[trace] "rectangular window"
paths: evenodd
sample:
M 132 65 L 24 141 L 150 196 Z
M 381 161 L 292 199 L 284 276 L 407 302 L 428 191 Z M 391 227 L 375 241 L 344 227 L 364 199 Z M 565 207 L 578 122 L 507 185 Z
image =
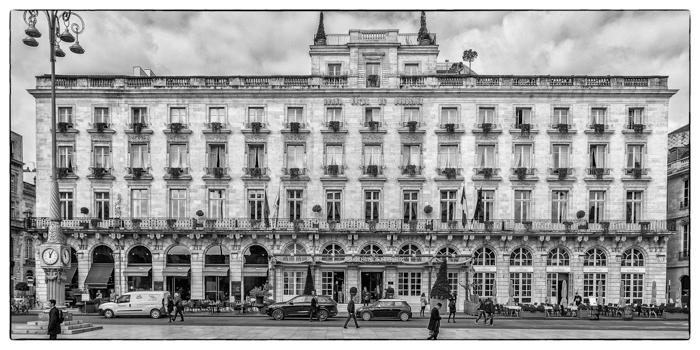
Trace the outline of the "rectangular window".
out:
M 183 218 L 187 216 L 187 189 L 170 189 L 170 218 Z
M 554 108 L 554 114 L 553 119 L 554 117 L 553 123 L 556 124 L 569 124 L 568 115 L 569 109 L 567 108 Z
M 589 196 L 589 223 L 598 223 L 604 220 L 605 216 L 605 191 L 590 191 Z
M 446 222 L 450 221 L 455 220 L 456 215 L 457 203 L 457 190 L 447 190 L 445 191 L 440 191 L 440 208 L 441 222 Z
M 260 220 L 264 219 L 264 190 L 249 190 L 248 196 L 249 218 L 255 220 Z
M 480 107 L 478 111 L 478 122 L 479 124 L 488 123 L 492 123 L 492 125 L 495 121 L 495 108 L 492 108 Z
M 171 168 L 188 168 L 188 152 L 186 144 L 170 144 L 169 162 Z
M 287 110 L 287 123 L 297 122 L 298 123 L 302 123 L 303 121 L 303 108 L 299 107 L 288 107 Z
M 477 154 L 478 158 L 477 162 L 477 166 L 481 168 L 491 168 L 495 167 L 496 161 L 495 162 L 496 149 L 494 145 L 477 145 Z
M 406 63 L 404 66 L 404 74 L 407 75 L 419 75 L 419 64 L 417 63 Z
M 556 190 L 552 192 L 552 223 L 562 223 L 568 219 L 568 191 Z
M 109 123 L 109 108 L 101 107 L 97 107 L 94 111 L 94 122 L 97 123 Z
M 644 124 L 643 119 L 643 113 L 644 109 L 642 108 L 630 108 L 628 114 L 628 128 L 630 128 L 635 124 Z
M 248 145 L 248 168 L 265 168 L 265 152 L 264 145 Z
M 553 169 L 565 168 L 569 168 L 569 156 L 570 154 L 569 145 L 556 144 L 552 145 L 553 163 Z
M 344 165 L 343 158 L 343 145 L 326 145 L 326 154 L 325 165 Z
M 226 121 L 226 117 L 225 108 L 223 107 L 210 107 L 209 110 L 209 122 L 212 123 L 216 122 L 221 123 L 225 123 Z
M 510 273 L 510 279 L 513 286 L 514 295 L 513 296 L 513 301 L 516 303 L 532 303 L 532 273 Z
M 682 233 L 682 256 L 687 258 L 690 254 L 689 253 L 690 244 L 689 240 L 690 240 L 689 234 L 690 236 L 689 225 L 687 224 L 682 226 L 681 225 Z
M 517 143 L 514 147 L 515 152 L 514 155 L 514 168 L 531 168 L 532 149 L 532 145 L 526 144 L 528 145 L 517 145 Z
M 448 272 L 447 274 L 448 280 L 448 284 L 450 288 L 450 293 L 459 293 L 458 289 L 459 287 L 459 283 L 458 285 L 459 279 L 459 273 L 457 272 Z
M 380 63 L 366 63 L 366 67 L 367 87 L 380 87 Z
M 369 123 L 370 121 L 379 122 L 381 121 L 380 114 L 380 108 L 366 108 L 365 111 L 365 123 Z
M 382 150 L 380 145 L 364 145 L 364 162 L 365 166 L 373 165 L 382 166 Z
M 606 122 L 606 109 L 604 108 L 594 108 L 592 109 L 591 110 L 591 124 L 605 124 Z
M 301 190 L 288 190 L 287 192 L 288 212 L 290 221 L 296 220 L 300 220 L 302 217 L 302 205 L 303 201 L 302 197 L 303 191 Z
M 606 282 L 607 274 L 603 273 L 585 273 L 583 283 L 583 298 L 595 299 L 597 302 L 597 298 L 599 297 L 603 298 L 603 303 L 606 303 L 605 299 L 606 295 Z M 600 288 L 600 296 L 598 294 Z
M 322 295 L 333 295 L 333 278 L 334 272 L 332 271 L 322 271 L 321 281 L 321 285 Z
M 447 108 L 445 107 L 441 109 L 440 120 L 440 124 L 458 124 L 458 109 L 455 107 L 451 107 Z
M 636 223 L 642 219 L 642 191 L 627 191 L 626 202 L 626 223 Z
M 473 282 L 474 288 L 474 293 L 478 295 L 483 298 L 494 297 L 495 283 L 495 273 L 491 272 L 479 272 L 474 274 L 474 278 Z
M 306 271 L 283 271 L 283 291 L 284 295 L 295 296 L 303 294 L 306 276 Z
M 532 112 L 531 108 L 516 108 L 515 123 L 515 127 L 518 128 L 523 124 L 532 124 L 531 121 L 531 112 Z
M 144 189 L 132 189 L 131 192 L 131 216 L 135 218 L 141 218 L 148 217 L 148 190 Z
M 326 120 L 327 122 L 334 121 L 341 122 L 342 116 L 342 108 L 330 108 L 330 107 L 326 109 Z
M 109 192 L 94 192 L 95 204 L 95 213 L 96 217 L 100 219 L 105 220 L 110 218 L 110 205 Z
M 225 190 L 221 189 L 209 189 L 208 194 L 208 214 L 210 218 L 215 219 L 223 219 L 225 211 Z
M 341 69 L 342 65 L 340 64 L 328 64 L 328 75 L 333 76 L 340 76 L 341 74 Z
M 224 144 L 209 144 L 208 163 L 209 167 L 214 168 L 222 168 L 226 166 L 226 150 Z
M 300 168 L 298 169 L 304 168 L 304 163 L 305 147 L 302 145 L 287 145 L 286 159 L 287 163 L 287 168 Z
M 590 168 L 606 168 L 607 145 L 603 145 L 597 144 L 599 145 L 590 145 L 589 150 L 590 160 L 589 158 L 590 165 L 589 163 Z
M 625 300 L 629 303 L 635 304 L 641 304 L 643 296 L 643 290 L 644 274 L 638 274 L 622 273 L 621 278 L 622 287 L 624 291 L 624 296 Z
M 264 108 L 260 107 L 250 107 L 248 110 L 248 122 L 250 123 L 257 122 L 262 123 L 264 120 Z
M 380 191 L 365 191 L 365 220 L 378 220 L 380 216 Z
M 131 122 L 134 123 L 139 123 L 146 124 L 146 116 L 147 109 L 144 107 L 133 107 L 135 108 L 131 108 Z
M 413 121 L 414 122 L 419 122 L 419 116 L 420 112 L 419 108 L 407 107 L 405 108 L 404 109 L 404 122 L 409 122 Z
M 186 109 L 182 107 L 178 107 L 176 108 L 171 108 L 170 111 L 170 123 L 186 123 Z
M 60 203 L 61 219 L 73 220 L 74 204 L 73 192 L 60 192 Z
M 148 144 L 131 144 L 131 154 L 130 160 L 132 168 L 145 168 L 149 167 L 150 161 L 149 157 Z
M 482 207 L 478 214 L 478 222 L 482 223 L 485 221 L 489 221 L 493 220 L 494 213 L 495 194 L 495 190 L 482 190 L 482 204 L 481 202 Z
M 514 205 L 515 209 L 515 222 L 518 223 L 529 220 L 530 216 L 531 200 L 531 191 L 527 190 L 526 191 L 520 190 L 515 190 L 515 201 Z
M 403 196 L 403 201 L 404 223 L 412 220 L 417 220 L 418 218 L 417 211 L 418 213 L 418 191 L 404 191 Z
M 418 145 L 404 145 L 402 151 L 402 165 L 405 166 L 410 165 L 421 166 L 421 147 Z
M 58 107 L 58 111 L 57 122 L 73 123 L 73 108 L 71 107 Z
M 73 146 L 58 146 L 58 167 L 65 168 L 72 168 L 75 166 L 73 156 Z
M 108 146 L 95 146 L 94 149 L 94 162 L 93 160 L 94 167 L 101 168 L 110 168 L 111 163 L 110 162 L 110 152 Z
M 639 168 L 643 167 L 643 159 L 642 155 L 643 149 L 643 145 L 627 145 L 627 168 Z
M 327 220 L 337 221 L 341 219 L 341 191 L 327 191 L 326 196 L 326 204 Z
M 686 207 L 686 209 L 689 205 L 689 179 L 685 179 L 684 182 L 684 192 L 683 199 L 684 207 Z
M 458 146 L 454 145 L 443 145 L 439 146 L 438 159 L 438 164 L 441 169 L 450 168 L 454 168 L 458 167 Z
M 399 272 L 398 291 L 398 296 L 420 296 L 421 292 L 421 282 L 422 276 L 421 272 Z

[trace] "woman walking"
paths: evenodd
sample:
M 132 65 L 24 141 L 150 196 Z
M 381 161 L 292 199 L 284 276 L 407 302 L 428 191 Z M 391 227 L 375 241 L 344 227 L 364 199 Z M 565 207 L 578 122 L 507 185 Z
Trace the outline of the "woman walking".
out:
M 421 308 L 420 313 L 420 317 L 425 317 L 425 309 L 428 303 L 424 292 L 421 295 L 420 302 Z
M 169 318 L 169 323 L 173 321 L 174 321 L 174 319 L 172 315 L 172 312 L 174 308 L 174 302 L 172 296 L 169 294 L 168 293 L 167 299 L 166 306 L 165 304 L 167 314 Z
M 455 320 L 456 314 L 456 303 L 455 298 L 451 298 L 449 304 L 448 303 L 449 310 L 448 319 L 448 323 L 450 323 L 450 317 L 452 317 L 453 324 L 454 323 L 456 323 L 456 318 Z

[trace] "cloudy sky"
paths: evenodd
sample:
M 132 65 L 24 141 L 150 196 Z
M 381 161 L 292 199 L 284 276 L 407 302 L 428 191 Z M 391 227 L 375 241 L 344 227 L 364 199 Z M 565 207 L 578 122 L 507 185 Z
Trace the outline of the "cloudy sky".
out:
M 514 11 L 428 12 L 427 16 L 428 29 L 436 34 L 440 52 L 439 60 L 459 61 L 465 49 L 475 49 L 480 55 L 471 67 L 480 74 L 606 75 L 669 75 L 669 88 L 680 90 L 670 101 L 669 132 L 689 122 L 689 11 Z M 134 65 L 152 69 L 158 75 L 310 74 L 309 48 L 318 23 L 318 12 L 278 12 L 79 11 L 88 26 L 79 41 L 86 51 L 84 55 L 73 55 L 64 44 L 67 57 L 57 59 L 56 74 L 130 74 Z M 25 91 L 35 86 L 35 76 L 49 73 L 46 19 L 41 17 L 37 28 L 43 33 L 39 48 L 30 48 L 22 44 L 25 26 L 21 11 L 10 12 L 11 128 L 25 137 L 24 162 L 35 161 L 34 99 Z M 405 33 L 416 33 L 419 28 L 420 12 L 359 12 L 325 11 L 326 34 L 347 34 L 349 29 L 397 29 Z

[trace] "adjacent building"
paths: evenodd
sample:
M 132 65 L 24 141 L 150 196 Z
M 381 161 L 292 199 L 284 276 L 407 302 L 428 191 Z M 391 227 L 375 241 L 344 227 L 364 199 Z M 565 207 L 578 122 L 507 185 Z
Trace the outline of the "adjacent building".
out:
M 15 295 L 14 286 L 20 282 L 27 282 L 33 285 L 36 268 L 35 253 L 35 242 L 34 237 L 25 231 L 26 217 L 34 213 L 35 197 L 35 185 L 23 181 L 24 176 L 23 147 L 23 137 L 19 134 L 11 131 L 10 166 L 11 178 L 10 201 L 10 269 L 10 296 Z
M 668 215 L 669 225 L 675 225 L 676 233 L 668 242 L 667 283 L 670 290 L 669 297 L 684 304 L 689 304 L 690 290 L 690 214 L 689 206 L 690 202 L 690 126 L 686 125 L 668 134 L 668 166 L 667 170 L 668 178 Z
M 157 76 L 136 66 L 131 76 L 57 76 L 58 125 L 50 125 L 50 76 L 39 76 L 31 93 L 36 99 L 37 145 L 50 143 L 50 127 L 58 128 L 58 154 L 52 156 L 46 147 L 37 147 L 37 191 L 49 194 L 51 156 L 58 157 L 62 223 L 73 252 L 73 266 L 68 272 L 69 288 L 124 292 L 139 289 L 180 290 L 187 299 L 247 299 L 252 288 L 270 282 L 275 301 L 302 293 L 308 264 L 312 264 L 316 290 L 342 301 L 352 286 L 382 295 L 389 286 L 414 305 L 433 286 L 440 261 L 448 258 L 448 279 L 462 309 L 467 280 L 480 295 L 505 303 L 511 294 L 516 303 L 572 301 L 575 291 L 587 298 L 601 295 L 607 303 L 648 302 L 665 299 L 667 241 L 671 234 L 666 219 L 667 185 L 663 161 L 667 156 L 668 99 L 676 92 L 667 87 L 667 76 L 512 76 L 478 75 L 447 62 L 439 62 L 436 34 L 422 38 L 392 30 L 352 30 L 347 34 L 318 34 L 310 49 L 311 75 L 296 76 Z M 31 230 L 40 239 L 48 226 L 48 201 L 39 201 Z

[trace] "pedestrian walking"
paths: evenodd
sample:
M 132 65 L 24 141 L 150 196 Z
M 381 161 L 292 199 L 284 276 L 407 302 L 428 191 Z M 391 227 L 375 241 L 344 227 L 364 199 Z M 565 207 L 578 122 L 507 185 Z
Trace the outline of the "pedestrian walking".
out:
M 420 312 L 420 316 L 423 317 L 425 316 L 425 309 L 428 304 L 427 299 L 424 292 L 421 295 L 420 302 L 421 308 Z
M 429 335 L 428 340 L 436 340 L 439 333 L 441 316 L 439 314 L 439 310 L 442 306 L 442 303 L 437 303 L 435 307 L 431 310 L 431 314 L 428 326 L 428 330 L 430 331 Z
M 370 295 L 367 289 L 367 287 L 364 287 L 363 292 L 363 300 L 364 306 L 368 306 L 370 302 Z
M 310 292 L 312 297 L 311 302 L 310 319 L 309 318 L 310 322 L 313 322 L 313 318 L 316 317 L 317 321 L 321 322 L 320 321 L 318 310 L 318 300 L 315 289 Z
M 456 323 L 456 301 L 453 297 L 448 304 L 449 310 L 448 319 L 448 323 L 450 323 L 450 317 L 452 317 L 453 324 L 454 323 Z
M 490 326 L 493 326 L 493 318 L 495 311 L 495 306 L 491 298 L 488 298 L 485 303 L 484 308 L 486 313 L 486 317 L 484 321 L 484 326 L 488 322 L 490 318 Z
M 169 319 L 169 323 L 175 320 L 172 314 L 174 307 L 174 302 L 172 297 L 169 293 L 167 297 L 167 300 L 164 300 L 164 306 Z
M 177 317 L 178 313 L 179 314 L 181 318 L 181 322 L 184 322 L 183 303 L 179 293 L 175 293 L 174 303 L 174 307 L 175 313 L 173 317 L 173 321 L 175 321 Z
M 50 340 L 57 340 L 57 335 L 61 333 L 61 323 L 63 323 L 63 315 L 62 311 L 56 308 L 56 301 L 52 298 L 49 302 L 50 311 L 49 312 L 49 319 L 47 332 Z
M 356 328 L 360 328 L 360 327 L 357 322 L 355 312 L 355 304 L 354 300 L 355 294 L 351 292 L 351 296 L 348 302 L 347 308 L 348 316 L 345 323 L 343 328 L 347 329 L 347 325 L 352 317 L 353 322 L 354 321 Z
M 478 317 L 475 321 L 476 324 L 478 324 L 478 322 L 481 318 L 483 316 L 486 320 L 485 304 L 484 300 L 480 298 L 479 299 L 479 304 L 477 309 L 478 311 Z
M 578 306 L 580 305 L 582 301 L 582 297 L 576 292 L 574 298 L 575 305 Z

